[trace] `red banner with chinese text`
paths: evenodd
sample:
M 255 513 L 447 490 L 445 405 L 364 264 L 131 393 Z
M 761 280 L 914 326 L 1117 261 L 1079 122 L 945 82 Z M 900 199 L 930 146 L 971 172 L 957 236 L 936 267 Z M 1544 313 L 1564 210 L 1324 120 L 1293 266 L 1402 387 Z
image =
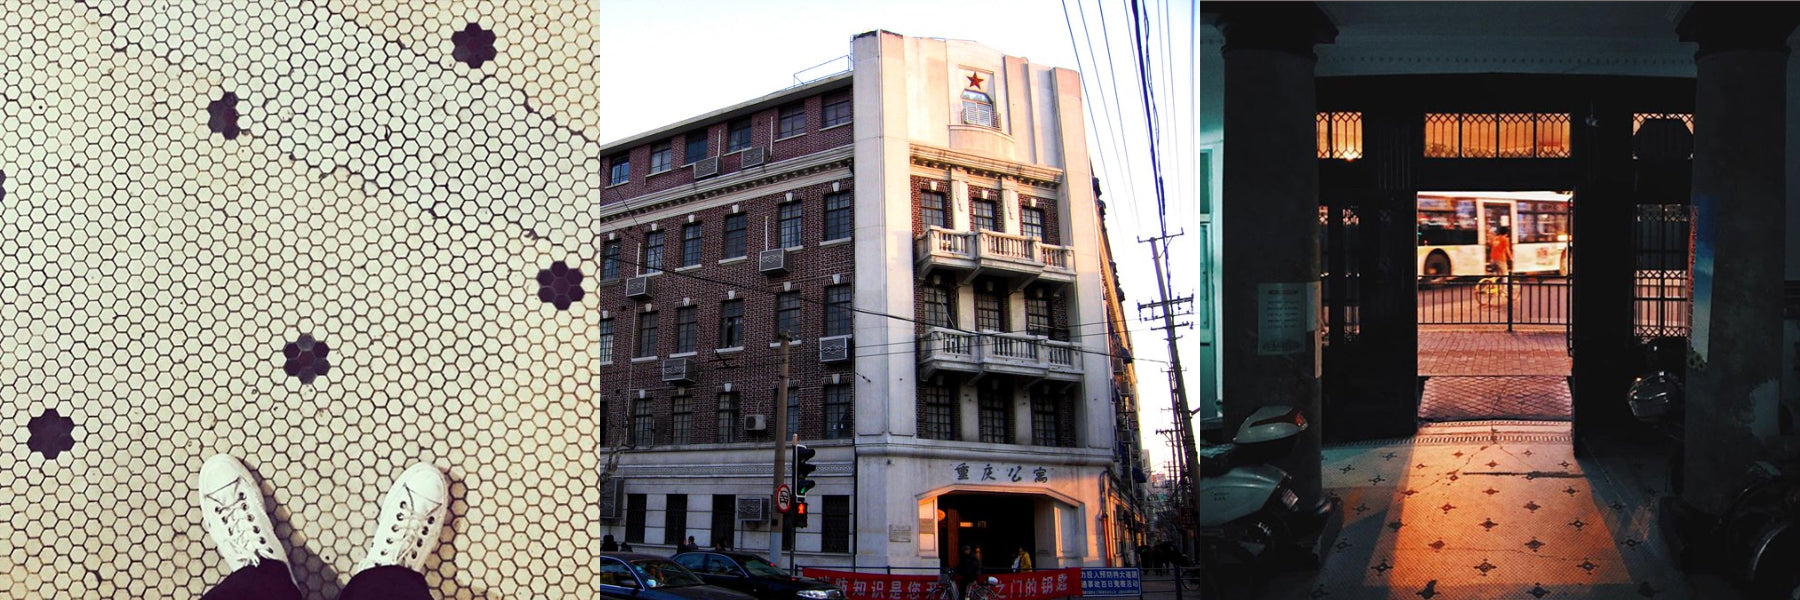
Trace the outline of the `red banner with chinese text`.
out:
M 938 583 L 938 575 L 907 575 L 851 572 L 811 568 L 804 568 L 802 575 L 828 581 L 841 587 L 849 600 L 926 600 Z M 1000 580 L 995 590 L 997 600 L 1050 600 L 1081 595 L 1081 570 L 1076 568 L 1017 573 L 994 573 L 986 574 Z

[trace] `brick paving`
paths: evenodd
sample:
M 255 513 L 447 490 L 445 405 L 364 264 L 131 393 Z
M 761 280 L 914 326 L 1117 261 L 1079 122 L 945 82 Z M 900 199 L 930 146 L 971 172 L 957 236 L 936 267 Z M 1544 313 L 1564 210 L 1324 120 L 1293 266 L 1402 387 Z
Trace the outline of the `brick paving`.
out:
M 1419 373 L 1424 379 L 1419 418 L 1429 421 L 1454 421 L 1480 419 L 1564 420 L 1570 418 L 1571 400 L 1567 379 L 1572 364 L 1566 350 L 1566 339 L 1561 330 L 1518 332 L 1472 330 L 1422 330 L 1420 334 Z

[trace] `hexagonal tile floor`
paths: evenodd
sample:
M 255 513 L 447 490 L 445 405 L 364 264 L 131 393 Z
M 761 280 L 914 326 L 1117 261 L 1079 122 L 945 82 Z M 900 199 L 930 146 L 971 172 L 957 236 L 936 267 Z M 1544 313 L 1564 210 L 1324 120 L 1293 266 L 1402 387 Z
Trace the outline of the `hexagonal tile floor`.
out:
M 313 597 L 333 596 L 363 553 L 381 494 L 408 463 L 427 460 L 449 472 L 455 503 L 438 553 L 426 563 L 428 582 L 441 598 L 595 597 L 598 500 L 589 480 L 597 468 L 595 339 L 599 313 L 580 303 L 581 272 L 595 267 L 588 239 L 598 184 L 594 14 L 590 3 L 306 1 L 202 4 L 176 1 L 32 0 L 0 12 L 5 65 L 0 71 L 0 394 L 0 593 L 3 598 L 195 597 L 226 572 L 196 513 L 195 471 L 210 454 L 230 451 L 257 473 L 301 586 Z

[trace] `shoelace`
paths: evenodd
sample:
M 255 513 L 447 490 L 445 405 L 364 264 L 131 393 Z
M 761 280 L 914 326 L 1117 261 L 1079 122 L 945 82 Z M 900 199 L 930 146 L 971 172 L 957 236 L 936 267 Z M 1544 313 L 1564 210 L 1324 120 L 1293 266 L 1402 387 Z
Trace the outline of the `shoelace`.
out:
M 398 522 L 391 526 L 384 534 L 385 547 L 379 553 L 384 557 L 390 557 L 397 562 L 407 561 L 417 558 L 416 553 L 422 551 L 424 544 L 424 537 L 428 532 L 429 525 L 435 524 L 435 512 L 418 510 L 416 499 L 412 501 L 403 500 L 399 503 L 400 513 L 396 515 Z M 407 497 L 412 498 L 411 492 L 407 489 Z
M 256 525 L 247 496 L 244 492 L 239 491 L 234 501 L 221 504 L 216 510 L 225 529 L 221 543 L 222 549 L 227 549 L 226 555 L 243 555 L 248 557 L 246 564 L 235 566 L 258 565 L 262 556 L 260 552 L 266 544 L 263 534 Z

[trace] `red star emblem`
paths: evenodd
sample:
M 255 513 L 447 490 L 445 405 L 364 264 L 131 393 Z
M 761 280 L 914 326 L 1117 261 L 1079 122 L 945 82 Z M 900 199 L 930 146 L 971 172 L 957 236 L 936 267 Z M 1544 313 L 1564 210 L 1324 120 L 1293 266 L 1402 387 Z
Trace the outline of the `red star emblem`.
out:
M 980 77 L 978 73 L 972 73 L 967 76 L 969 83 L 969 87 L 979 89 L 984 80 Z

